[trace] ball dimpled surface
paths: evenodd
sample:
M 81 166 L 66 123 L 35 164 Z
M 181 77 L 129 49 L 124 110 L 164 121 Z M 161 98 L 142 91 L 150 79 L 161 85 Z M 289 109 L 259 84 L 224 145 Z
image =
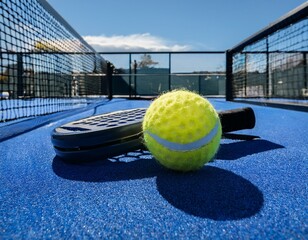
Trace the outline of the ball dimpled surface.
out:
M 209 101 L 197 94 L 184 90 L 176 90 L 162 95 L 152 102 L 150 106 L 147 110 L 142 124 L 145 144 L 157 161 L 162 165 L 170 169 L 180 171 L 192 171 L 200 168 L 214 157 L 219 147 L 221 136 L 221 125 L 219 117 L 216 111 Z M 175 149 L 163 143 L 165 143 L 178 146 L 181 149 Z M 207 141 L 204 145 L 200 145 L 200 142 L 204 142 L 205 137 Z

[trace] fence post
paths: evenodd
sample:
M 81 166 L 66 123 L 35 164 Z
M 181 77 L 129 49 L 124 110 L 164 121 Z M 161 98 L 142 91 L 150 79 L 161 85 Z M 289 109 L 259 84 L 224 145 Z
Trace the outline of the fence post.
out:
M 168 80 L 168 89 L 170 92 L 171 88 L 171 54 L 169 51 L 168 58 L 169 63 L 168 68 L 168 75 L 169 73 Z
M 134 81 L 133 85 L 134 83 L 134 89 L 133 93 L 135 98 L 137 97 L 137 64 L 136 60 L 134 60 L 133 71 Z
M 106 78 L 107 80 L 108 95 L 108 99 L 111 100 L 113 97 L 113 89 L 112 82 L 114 66 L 109 62 L 107 62 Z
M 246 99 L 247 95 L 247 85 L 248 73 L 249 73 L 247 69 L 247 64 L 248 66 L 247 61 L 247 53 L 244 53 L 245 59 L 244 67 L 245 65 L 244 74 L 244 96 Z
M 129 80 L 128 87 L 129 95 L 129 99 L 133 98 L 132 97 L 132 88 L 131 90 L 132 82 L 131 84 L 132 79 L 131 81 L 132 75 L 132 66 L 133 62 L 132 64 L 132 59 L 131 55 L 133 54 L 129 53 Z
M 202 78 L 200 74 L 198 76 L 198 91 L 200 95 L 202 95 L 201 92 L 201 78 Z
M 303 54 L 303 62 L 304 72 L 303 70 L 304 78 L 304 90 L 302 90 L 303 92 L 303 94 L 302 94 L 305 99 L 306 99 L 308 92 L 308 80 L 307 73 L 308 75 L 307 69 L 308 65 L 307 67 L 307 54 L 305 51 Z
M 267 98 L 271 97 L 272 93 L 270 91 L 270 85 L 271 87 L 270 78 L 270 72 L 269 55 L 269 39 L 267 35 L 266 40 L 266 90 L 265 95 L 266 93 L 266 98 Z
M 226 52 L 226 101 L 231 101 L 234 99 L 233 94 L 233 75 L 233 71 L 232 67 L 233 63 L 233 55 L 232 51 L 228 50 Z

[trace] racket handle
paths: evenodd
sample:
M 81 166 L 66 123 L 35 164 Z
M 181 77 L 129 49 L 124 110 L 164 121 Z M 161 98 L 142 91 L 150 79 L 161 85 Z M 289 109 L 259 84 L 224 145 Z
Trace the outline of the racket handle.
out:
M 221 122 L 222 128 L 222 132 L 224 133 L 236 131 L 246 129 L 250 129 L 254 128 L 255 124 L 256 121 L 254 112 L 252 108 L 248 107 L 244 108 L 230 110 L 218 112 Z

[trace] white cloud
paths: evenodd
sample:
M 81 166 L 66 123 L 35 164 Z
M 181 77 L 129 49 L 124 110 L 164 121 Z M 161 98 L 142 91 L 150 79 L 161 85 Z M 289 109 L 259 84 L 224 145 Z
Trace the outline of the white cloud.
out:
M 191 50 L 192 47 L 188 45 L 182 45 L 174 43 L 160 37 L 154 36 L 148 33 L 141 34 L 124 35 L 112 36 L 103 36 L 105 35 L 97 36 L 82 36 L 95 50 L 100 52 L 115 51 L 184 51 Z

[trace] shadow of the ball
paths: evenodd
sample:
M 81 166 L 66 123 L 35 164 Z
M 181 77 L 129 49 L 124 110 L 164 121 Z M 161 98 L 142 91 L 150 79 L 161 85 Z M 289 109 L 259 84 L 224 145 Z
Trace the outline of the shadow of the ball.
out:
M 226 170 L 211 166 L 205 166 L 199 171 L 185 174 L 168 171 L 164 171 L 157 176 L 157 188 L 161 195 L 173 206 L 187 213 L 198 217 L 207 218 L 220 221 L 241 219 L 250 217 L 259 212 L 263 205 L 264 200 L 262 192 L 254 185 L 251 182 L 236 174 Z

